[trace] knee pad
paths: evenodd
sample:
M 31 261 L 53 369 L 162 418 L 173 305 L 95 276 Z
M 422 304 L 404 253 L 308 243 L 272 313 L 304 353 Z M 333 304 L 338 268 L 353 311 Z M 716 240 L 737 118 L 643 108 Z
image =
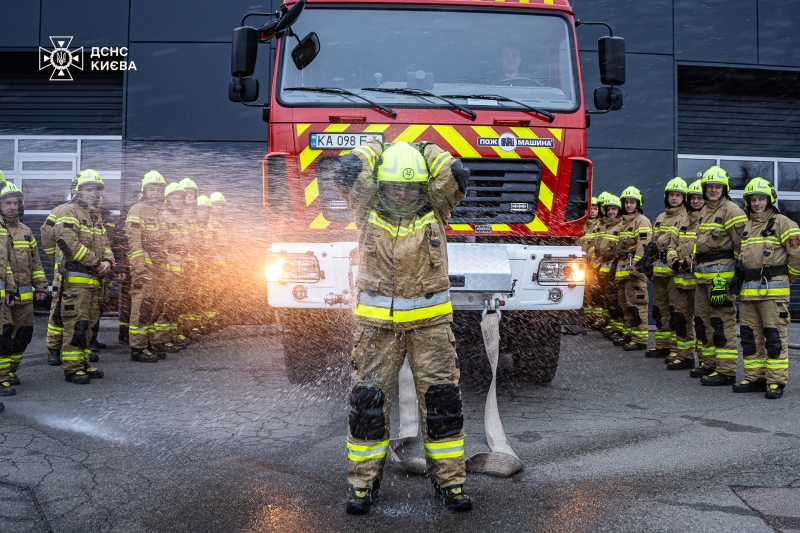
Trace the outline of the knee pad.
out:
M 436 440 L 457 435 L 463 427 L 462 401 L 458 387 L 454 384 L 441 384 L 432 386 L 425 392 L 425 399 L 427 410 L 427 435 L 432 439 Z
M 635 327 L 639 326 L 642 322 L 638 309 L 636 306 L 628 306 L 628 310 L 631 315 L 631 327 Z
M 768 358 L 773 359 L 780 359 L 782 348 L 782 344 L 779 331 L 775 328 L 764 328 L 765 346 Z
M 727 343 L 727 339 L 725 335 L 725 326 L 724 322 L 721 318 L 717 317 L 712 317 L 710 320 L 713 331 L 713 335 L 712 336 L 715 347 L 724 347 Z
M 670 316 L 669 325 L 670 329 L 675 331 L 677 336 L 686 338 L 688 336 L 686 316 L 681 313 L 672 311 Z
M 750 327 L 745 325 L 741 325 L 740 330 L 742 350 L 743 356 L 750 356 L 756 354 L 756 344 L 753 331 Z
M 652 316 L 655 322 L 658 329 L 661 329 L 662 325 L 662 315 L 660 307 L 656 305 L 654 305 L 652 311 Z
M 13 324 L 9 323 L 7 324 L 3 324 L 2 331 L 2 336 L 4 337 L 11 338 L 13 334 L 13 328 L 14 330 Z
M 694 324 L 696 336 L 697 340 L 698 340 L 704 344 L 708 344 L 708 339 L 707 334 L 706 327 L 703 321 L 700 317 L 696 316 L 694 318 Z
M 385 418 L 383 409 L 385 401 L 385 395 L 379 387 L 355 386 L 351 392 L 350 397 L 350 405 L 349 424 L 351 435 L 356 438 L 363 440 L 381 440 L 385 433 Z
M 82 320 L 75 323 L 73 336 L 70 342 L 72 346 L 83 349 L 86 348 L 86 333 L 89 327 L 88 320 Z
M 14 351 L 17 353 L 21 353 L 25 350 L 32 340 L 33 332 L 33 326 L 21 326 L 17 331 L 13 341 L 14 345 Z

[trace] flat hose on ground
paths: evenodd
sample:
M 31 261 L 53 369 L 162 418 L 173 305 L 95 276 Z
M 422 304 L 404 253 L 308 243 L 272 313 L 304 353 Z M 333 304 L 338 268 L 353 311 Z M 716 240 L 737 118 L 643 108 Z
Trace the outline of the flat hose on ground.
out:
M 467 472 L 477 472 L 502 477 L 508 477 L 523 469 L 524 465 L 511 448 L 506 437 L 499 414 L 496 395 L 496 378 L 499 355 L 499 333 L 498 314 L 488 312 L 481 321 L 481 328 L 487 353 L 492 369 L 492 380 L 485 406 L 484 419 L 486 439 L 491 451 L 476 454 L 466 460 Z M 425 459 L 419 458 L 401 459 L 397 452 L 407 443 L 417 438 L 419 427 L 419 412 L 412 372 L 406 359 L 399 373 L 399 402 L 400 428 L 398 438 L 391 440 L 388 456 L 389 464 L 417 474 L 427 474 Z

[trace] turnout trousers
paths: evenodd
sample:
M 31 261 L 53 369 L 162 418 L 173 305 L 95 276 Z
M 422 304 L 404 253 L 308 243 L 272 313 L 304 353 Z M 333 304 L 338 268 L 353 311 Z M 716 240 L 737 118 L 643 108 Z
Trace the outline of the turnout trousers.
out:
M 61 307 L 61 314 L 64 326 L 61 350 L 62 365 L 65 375 L 70 375 L 89 367 L 91 332 L 92 323 L 100 314 L 99 307 L 100 289 L 98 281 L 96 286 L 88 284 L 73 284 L 69 282 L 62 284 Z
M 695 321 L 695 286 L 690 289 L 684 289 L 676 288 L 674 292 L 674 297 L 673 312 L 671 316 L 672 326 L 676 336 L 677 355 L 682 361 L 690 359 L 695 360 L 696 345 L 694 325 Z
M 653 280 L 654 302 L 652 310 L 652 315 L 656 325 L 655 339 L 657 349 L 672 349 L 676 348 L 675 332 L 672 328 L 672 311 L 674 307 L 675 294 L 676 288 L 672 277 L 658 276 L 654 276 Z
M 349 425 L 347 441 L 348 457 L 348 482 L 358 488 L 371 488 L 376 480 L 380 480 L 389 444 L 389 424 L 392 399 L 400 368 L 407 356 L 413 376 L 417 394 L 428 472 L 432 479 L 442 487 L 463 484 L 466 480 L 462 402 L 458 383 L 460 375 L 454 343 L 455 339 L 448 323 L 406 331 L 397 331 L 371 326 L 357 325 L 352 356 L 354 369 L 350 399 Z
M 149 267 L 145 276 L 132 273 L 131 278 L 131 307 L 129 331 L 129 344 L 131 349 L 140 350 L 148 349 L 151 344 L 155 342 L 153 337 L 155 332 L 154 324 L 160 310 L 158 306 L 158 292 L 165 290 L 161 281 L 163 277 L 154 267 Z
M 24 352 L 32 339 L 34 323 L 34 310 L 33 301 L 28 301 L 22 304 L 18 299 L 13 307 L 4 306 L 4 313 L 5 317 L 3 327 L 3 336 L 9 339 L 12 345 L 10 358 L 10 372 L 16 372 L 22 360 Z
M 741 300 L 739 315 L 741 340 L 745 379 L 752 381 L 764 377 L 768 384 L 786 385 L 788 380 L 788 349 L 787 326 L 791 322 L 788 310 L 789 298 L 761 300 Z
M 623 334 L 623 322 L 624 314 L 620 305 L 618 294 L 618 287 L 613 278 L 613 274 L 601 274 L 600 277 L 603 290 L 603 296 L 605 305 L 608 312 L 608 322 L 614 334 Z
M 52 296 L 51 307 L 48 321 L 46 341 L 46 345 L 49 350 L 61 350 L 63 342 L 63 321 L 61 315 L 61 282 L 59 273 L 56 271 L 52 285 Z
M 726 376 L 735 376 L 738 356 L 736 329 L 736 314 L 735 299 L 726 291 L 726 299 L 722 306 L 710 306 L 711 283 L 702 284 L 697 282 L 695 297 L 695 331 L 698 342 L 701 346 L 701 363 L 706 370 L 718 372 Z
M 630 335 L 631 341 L 646 346 L 648 342 L 648 308 L 649 300 L 646 280 L 642 280 L 637 277 L 632 276 L 629 278 L 618 282 L 618 294 L 619 304 L 624 314 L 624 324 L 623 335 Z

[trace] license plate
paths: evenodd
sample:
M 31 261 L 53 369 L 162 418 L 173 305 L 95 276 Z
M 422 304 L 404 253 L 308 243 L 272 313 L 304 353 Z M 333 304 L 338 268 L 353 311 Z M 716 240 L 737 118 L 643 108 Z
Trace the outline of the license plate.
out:
M 383 133 L 310 133 L 309 140 L 309 147 L 312 149 L 322 150 L 335 149 L 352 149 L 371 141 L 383 142 Z

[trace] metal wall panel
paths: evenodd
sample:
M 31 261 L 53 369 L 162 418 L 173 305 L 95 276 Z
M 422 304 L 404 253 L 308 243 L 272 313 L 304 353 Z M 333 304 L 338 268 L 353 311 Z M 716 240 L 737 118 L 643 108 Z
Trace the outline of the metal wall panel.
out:
M 642 53 L 673 54 L 673 0 L 596 0 L 594 1 L 577 1 L 574 7 L 576 19 L 587 21 L 601 21 L 609 23 L 612 27 L 615 36 L 625 37 L 627 52 Z M 578 32 L 579 46 L 580 50 L 597 51 L 597 39 L 608 34 L 608 30 L 603 26 L 579 26 Z
M 757 19 L 757 0 L 705 0 L 701 2 L 694 0 L 674 0 L 674 39 L 675 59 L 679 61 L 694 61 L 742 64 L 758 64 Z
M 51 47 L 50 36 L 73 36 L 71 48 L 85 47 L 87 63 L 89 60 L 90 47 L 95 46 L 128 46 L 128 0 L 70 0 L 66 3 L 62 0 L 42 0 L 41 29 L 40 46 Z
M 10 47 L 14 48 L 29 47 L 36 47 L 39 40 L 39 25 L 40 3 L 36 1 L 0 0 L 0 43 L 0 47 Z
M 787 2 L 769 1 L 761 0 L 758 6 L 758 25 L 759 63 L 763 65 L 775 65 L 800 67 L 800 2 L 794 1 Z

